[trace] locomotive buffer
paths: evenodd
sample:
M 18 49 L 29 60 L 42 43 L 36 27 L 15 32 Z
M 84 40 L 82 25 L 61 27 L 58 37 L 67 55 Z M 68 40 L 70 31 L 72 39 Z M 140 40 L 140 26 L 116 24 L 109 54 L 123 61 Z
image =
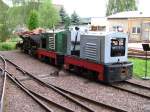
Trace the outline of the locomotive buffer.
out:
M 145 80 L 150 80 L 150 77 L 147 76 L 147 63 L 148 65 L 147 60 L 148 60 L 147 56 L 147 52 L 150 51 L 150 47 L 149 44 L 142 44 L 143 49 L 145 52 L 145 59 L 146 57 L 145 62 L 145 76 L 141 78 Z

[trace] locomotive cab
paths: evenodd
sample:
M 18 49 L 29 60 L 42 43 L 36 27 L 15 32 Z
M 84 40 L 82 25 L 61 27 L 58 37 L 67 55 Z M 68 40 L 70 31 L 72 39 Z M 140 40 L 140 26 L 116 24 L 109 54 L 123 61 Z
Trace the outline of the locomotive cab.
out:
M 45 61 L 45 62 L 53 64 L 58 66 L 62 66 L 64 63 L 64 55 L 66 54 L 67 50 L 67 34 L 65 30 L 50 30 L 46 32 L 41 34 L 40 48 L 37 50 L 38 58 Z
M 110 44 L 110 49 L 108 48 L 109 53 L 105 53 L 107 54 L 107 57 L 106 62 L 108 63 L 105 63 L 104 71 L 105 75 L 105 81 L 107 82 L 111 82 L 109 83 L 114 82 L 121 81 L 130 79 L 132 77 L 133 69 L 133 64 L 130 62 L 128 62 L 127 51 L 128 53 L 128 39 L 127 35 L 126 35 L 122 33 L 118 34 L 117 32 L 118 36 L 113 34 L 114 35 L 109 35 L 111 36 L 109 40 Z
M 40 41 L 41 35 L 39 34 L 31 34 L 33 35 L 28 34 L 26 35 L 20 35 L 19 34 L 20 38 L 24 41 L 19 43 L 18 44 L 22 51 L 28 54 L 35 56 L 36 55 L 36 51 L 40 46 Z
M 80 28 L 76 27 L 74 28 L 76 29 L 72 29 L 68 31 L 67 40 L 67 54 L 75 56 L 79 56 L 80 54 L 80 37 L 81 33 Z
M 102 80 L 109 83 L 113 82 L 126 80 L 131 78 L 132 76 L 132 63 L 128 62 L 127 51 L 128 53 L 128 37 L 125 33 L 119 32 L 101 33 L 95 33 L 91 32 L 93 33 L 89 33 L 81 35 L 80 54 L 80 58 L 92 61 L 93 62 L 98 64 L 103 65 L 103 67 L 104 71 L 100 71 L 103 72 L 103 80 L 101 77 L 100 80 Z M 101 74 L 102 76 L 102 73 Z

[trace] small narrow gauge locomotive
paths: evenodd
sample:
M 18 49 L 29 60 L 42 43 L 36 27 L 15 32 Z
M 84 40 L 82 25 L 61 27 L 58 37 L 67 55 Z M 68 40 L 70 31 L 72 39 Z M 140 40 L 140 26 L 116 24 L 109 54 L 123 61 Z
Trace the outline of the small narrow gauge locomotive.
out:
M 27 46 L 22 48 L 23 51 L 28 51 L 27 53 L 34 55 L 38 57 L 38 59 L 46 60 L 47 62 L 58 66 L 62 66 L 67 70 L 73 70 L 78 71 L 82 74 L 84 72 L 88 72 L 92 76 L 96 76 L 98 80 L 104 82 L 109 83 L 127 80 L 131 78 L 132 77 L 133 69 L 133 65 L 130 61 L 129 63 L 127 55 L 128 49 L 128 36 L 125 34 L 121 32 L 111 32 L 107 33 L 93 32 L 87 32 L 81 33 L 78 27 L 77 29 L 73 31 L 69 31 L 59 30 L 43 33 L 38 34 L 29 36 L 31 37 L 29 41 L 24 41 L 27 39 L 23 38 L 23 45 L 21 46 Z M 24 35 L 20 35 L 21 37 Z M 34 39 L 37 38 L 39 39 Z

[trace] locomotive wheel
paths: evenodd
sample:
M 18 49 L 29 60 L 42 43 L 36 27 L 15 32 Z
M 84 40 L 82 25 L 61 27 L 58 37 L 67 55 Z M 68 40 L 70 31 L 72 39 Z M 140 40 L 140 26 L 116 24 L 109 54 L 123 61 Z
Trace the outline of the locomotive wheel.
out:
M 97 72 L 85 69 L 83 73 L 81 74 L 88 79 L 96 81 L 97 79 L 98 81 L 98 73 Z

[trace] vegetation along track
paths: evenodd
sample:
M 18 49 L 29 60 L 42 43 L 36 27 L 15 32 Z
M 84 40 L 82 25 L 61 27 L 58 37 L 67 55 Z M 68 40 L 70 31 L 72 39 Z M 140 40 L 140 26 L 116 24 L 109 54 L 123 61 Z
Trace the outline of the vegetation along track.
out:
M 0 112 L 3 112 L 3 109 L 4 105 L 3 107 L 4 103 L 5 90 L 6 82 L 6 73 L 2 70 L 6 70 L 7 66 L 5 59 L 0 55 L 1 60 L 0 61 L 0 66 L 3 66 L 1 70 L 0 68 Z
M 78 94 L 71 92 L 59 87 L 57 87 L 54 85 L 43 82 L 43 81 L 32 74 L 24 70 L 14 63 L 7 59 L 6 58 L 7 62 L 9 62 L 10 63 L 17 68 L 17 70 L 23 71 L 21 72 L 24 73 L 33 79 L 37 81 L 36 82 L 40 83 L 51 89 L 60 94 L 66 98 L 77 104 L 86 110 L 90 112 L 95 112 L 95 110 L 84 103 L 81 101 L 92 103 L 92 104 L 106 108 L 109 110 L 113 111 L 126 112 L 126 111 L 117 107 L 114 107 L 110 105 L 104 104 L 106 103 L 98 102 L 96 101 L 82 96 Z M 12 74 L 11 75 L 8 71 L 7 74 L 8 72 L 10 78 L 11 76 L 16 82 L 24 88 L 29 92 L 32 94 L 36 95 L 39 99 L 39 96 L 41 99 L 41 97 L 43 98 L 43 96 L 41 96 L 41 95 L 36 93 L 32 90 L 25 87 L 18 79 L 14 78 L 14 76 L 12 77 Z M 59 109 L 60 107 L 62 105 L 59 105 Z M 47 101 L 49 100 L 45 98 Z M 70 111 L 72 111 L 71 108 Z M 66 106 L 65 108 L 67 108 Z M 69 112 L 69 109 L 68 110 Z
M 125 81 L 122 83 L 110 85 L 112 87 L 126 92 L 139 96 L 143 98 L 150 99 L 150 87 L 138 84 L 128 81 Z

